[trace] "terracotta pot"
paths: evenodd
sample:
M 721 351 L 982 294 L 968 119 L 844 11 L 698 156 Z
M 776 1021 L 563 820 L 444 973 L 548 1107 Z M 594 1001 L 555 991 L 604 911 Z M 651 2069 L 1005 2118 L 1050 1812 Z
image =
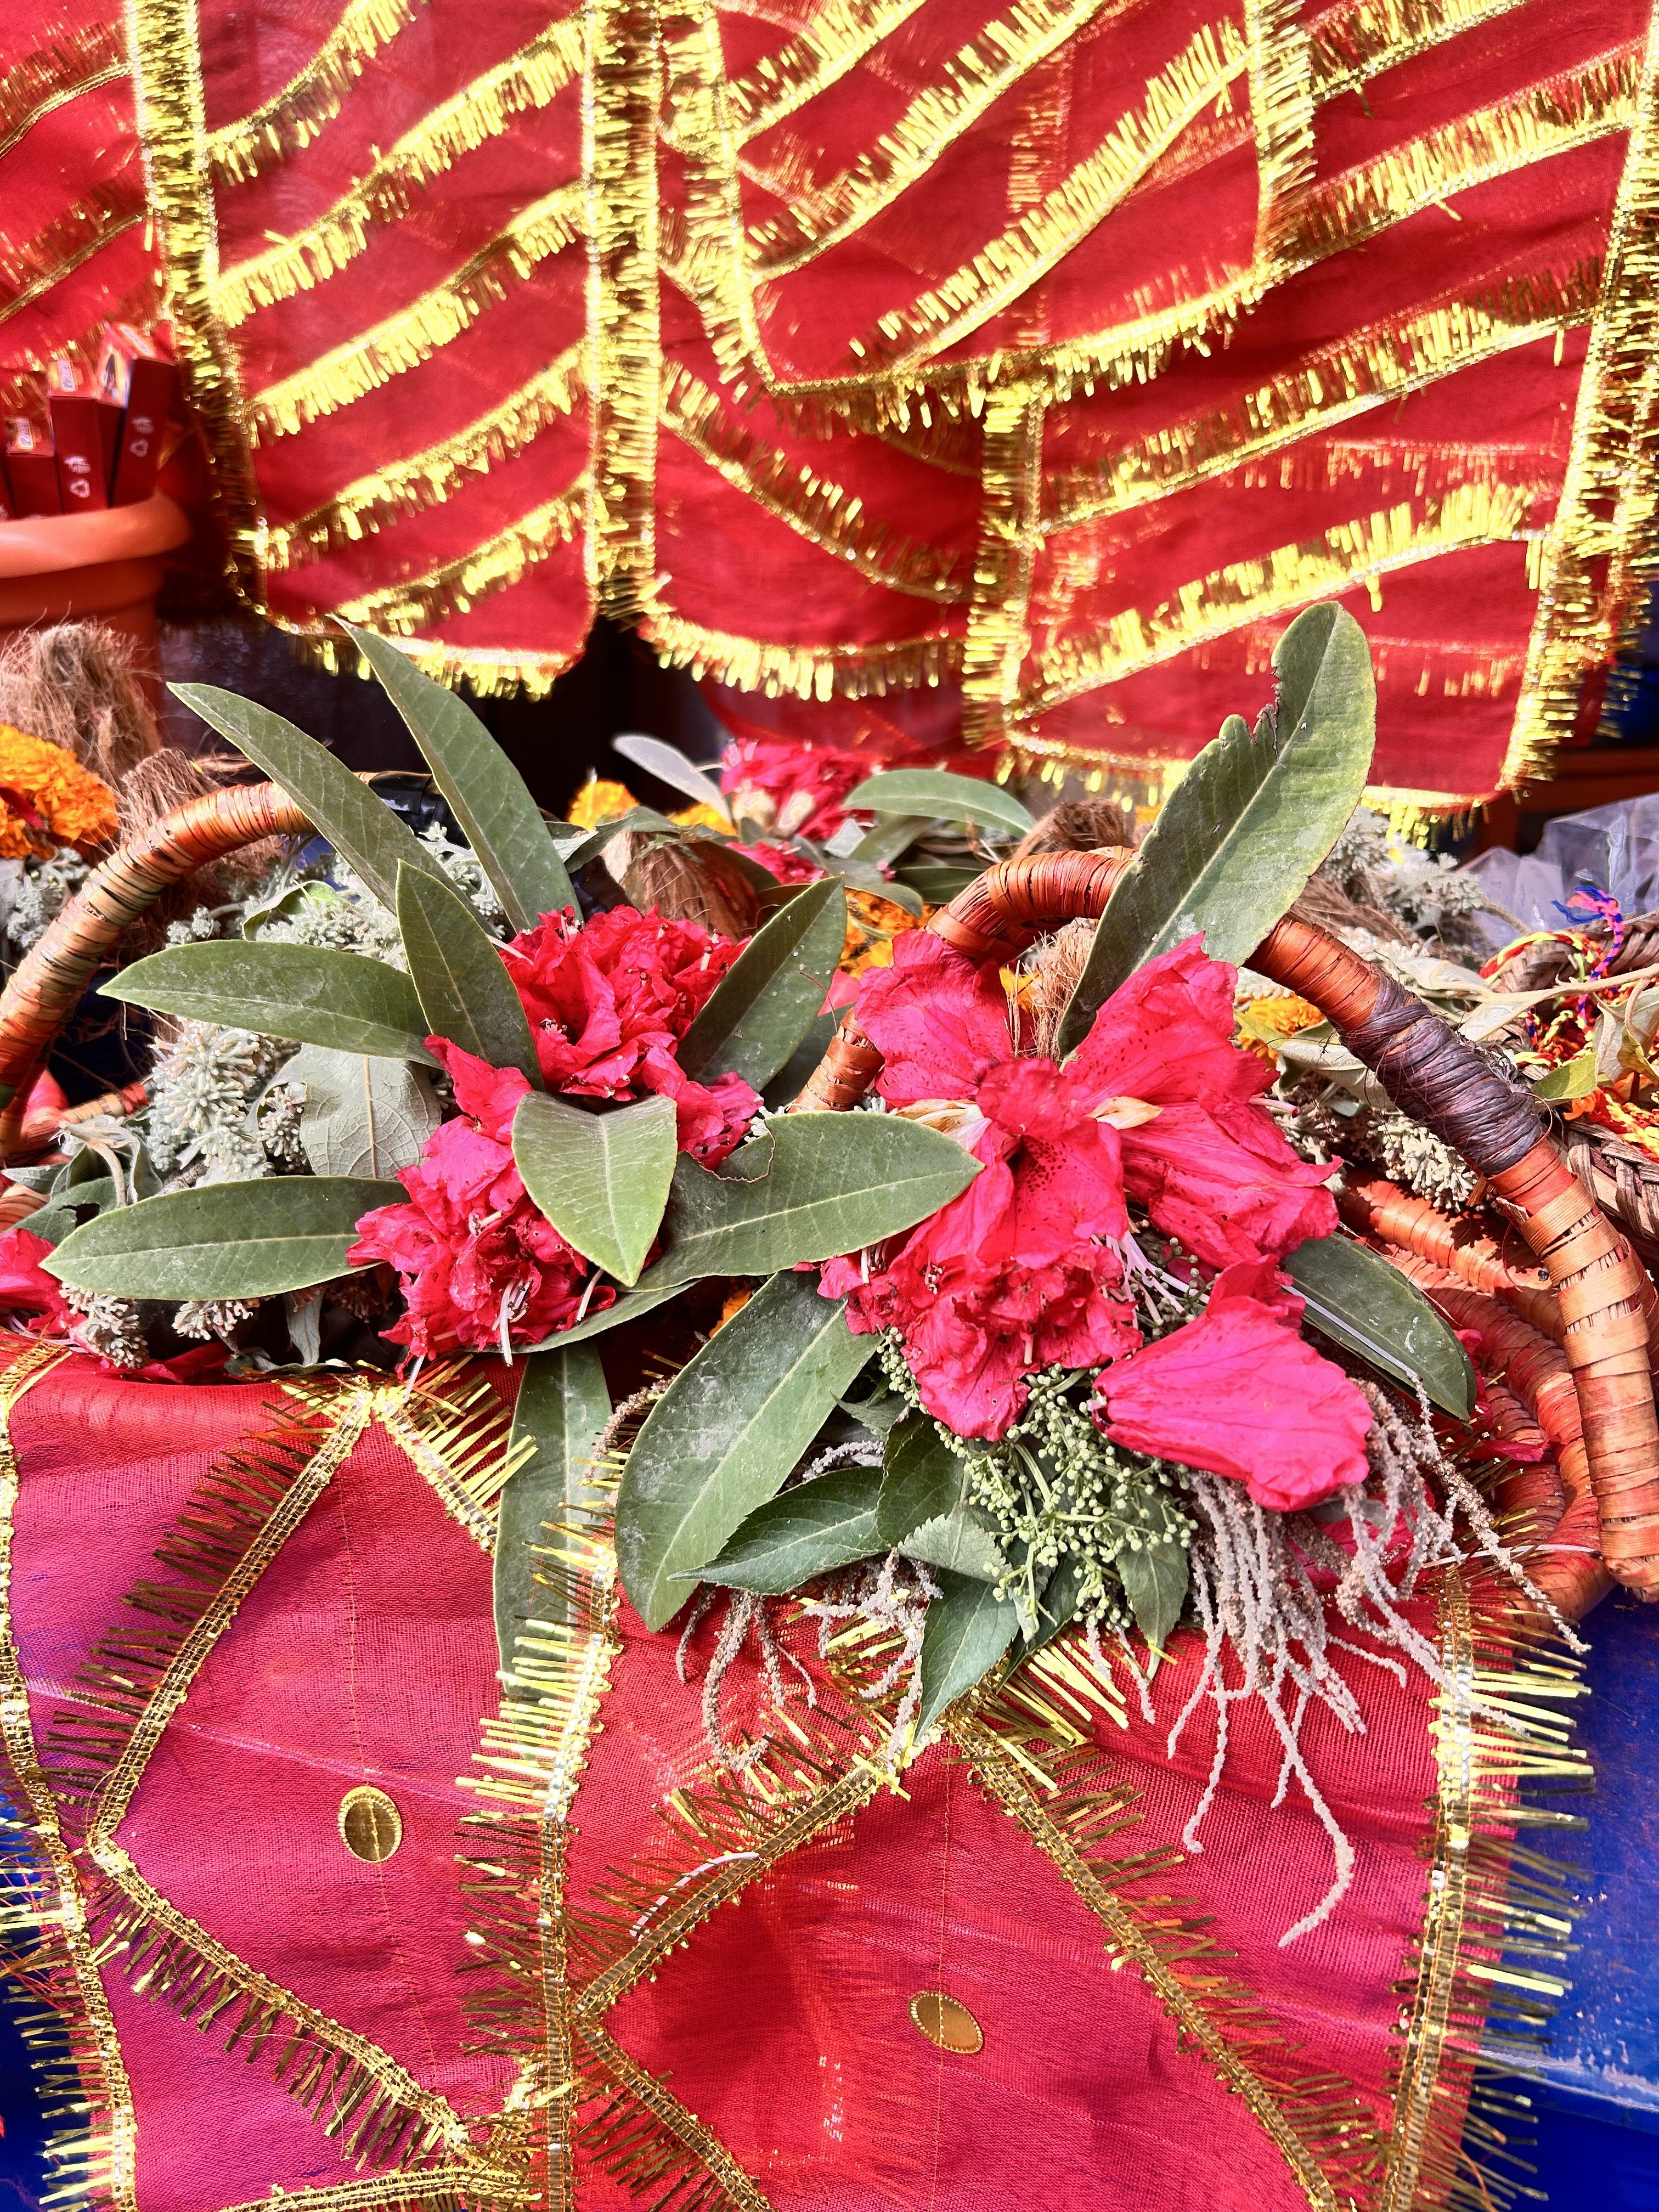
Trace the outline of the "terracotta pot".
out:
M 22 519 L 0 523 L 0 632 L 66 620 L 94 617 L 137 642 L 143 664 L 155 667 L 156 656 L 155 599 L 163 577 L 163 555 L 185 544 L 191 534 L 190 519 L 174 501 L 160 493 L 142 502 L 91 514 Z

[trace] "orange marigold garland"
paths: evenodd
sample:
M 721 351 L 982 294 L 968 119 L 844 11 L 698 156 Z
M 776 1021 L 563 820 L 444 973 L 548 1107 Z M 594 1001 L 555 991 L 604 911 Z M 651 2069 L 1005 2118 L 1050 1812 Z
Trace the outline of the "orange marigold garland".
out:
M 64 843 L 89 848 L 109 843 L 117 830 L 117 807 L 114 792 L 64 748 L 0 723 L 0 858 L 45 857 Z

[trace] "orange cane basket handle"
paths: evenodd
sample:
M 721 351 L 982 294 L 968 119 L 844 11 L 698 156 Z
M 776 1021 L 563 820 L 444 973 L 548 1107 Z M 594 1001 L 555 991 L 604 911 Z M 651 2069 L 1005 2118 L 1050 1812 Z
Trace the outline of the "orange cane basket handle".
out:
M 19 965 L 0 1000 L 0 1164 L 12 1157 L 19 1146 L 24 1104 L 33 1079 L 90 981 L 125 930 L 168 887 L 241 847 L 270 836 L 295 834 L 311 826 L 303 812 L 274 784 L 232 787 L 195 798 L 169 812 L 98 866 Z
M 1638 1260 L 1551 1143 L 1535 1106 L 1509 1087 L 1457 1034 L 1381 970 L 1316 926 L 1291 916 L 1279 922 L 1249 964 L 1322 1009 L 1348 1049 L 1376 1073 L 1396 1103 L 1460 1152 L 1478 1173 L 1549 1272 L 1565 1324 L 1564 1341 L 1579 1402 L 1599 1535 L 1576 1504 L 1546 1545 L 1534 1578 L 1565 1614 L 1578 1619 L 1605 1593 L 1607 1574 L 1644 1596 L 1659 1595 L 1659 1434 L 1650 1372 L 1644 1277 Z M 1042 854 L 996 864 L 928 921 L 928 929 L 976 962 L 1015 960 L 1039 937 L 1074 919 L 1097 919 L 1134 854 L 1118 850 Z M 796 1102 L 796 1109 L 847 1109 L 865 1095 L 882 1067 L 882 1054 L 853 1023 L 846 1022 Z

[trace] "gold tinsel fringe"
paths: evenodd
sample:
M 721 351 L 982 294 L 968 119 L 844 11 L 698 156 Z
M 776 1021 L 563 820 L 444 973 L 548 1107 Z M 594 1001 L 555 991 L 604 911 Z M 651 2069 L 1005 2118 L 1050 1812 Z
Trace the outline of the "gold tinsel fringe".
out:
M 364 251 L 375 228 L 406 214 L 417 191 L 465 155 L 503 133 L 516 117 L 546 106 L 581 70 L 584 27 L 579 16 L 551 25 L 514 54 L 466 86 L 375 157 L 367 173 L 321 216 L 289 236 L 222 272 L 213 290 L 216 313 L 226 328 L 234 329 L 258 311 L 312 289 L 341 271 Z
M 35 123 L 70 100 L 121 79 L 126 73 L 124 46 L 118 24 L 114 21 L 85 25 L 57 34 L 45 46 L 27 54 L 0 73 L 0 159 L 10 153 Z
M 498 592 L 516 585 L 559 545 L 580 537 L 588 520 L 589 498 L 585 486 L 550 500 L 460 556 L 436 567 L 419 577 L 380 588 L 342 604 L 336 611 L 345 619 L 400 638 L 441 625 Z
M 640 625 L 641 634 L 667 665 L 689 667 L 697 678 L 709 673 L 720 681 L 771 697 L 830 698 L 884 696 L 890 690 L 939 684 L 960 666 L 961 641 L 956 635 L 942 633 L 881 645 L 829 647 L 793 647 L 714 631 L 672 614 L 656 613 Z
M 96 186 L 64 209 L 39 232 L 8 249 L 0 283 L 0 324 L 21 312 L 117 238 L 137 226 L 144 217 L 145 206 L 143 178 L 122 176 Z
M 313 142 L 335 117 L 368 63 L 414 21 L 416 10 L 425 0 L 347 0 L 339 18 L 310 61 L 283 88 L 249 115 L 209 135 L 205 142 L 207 157 L 216 180 L 226 186 L 249 180 Z

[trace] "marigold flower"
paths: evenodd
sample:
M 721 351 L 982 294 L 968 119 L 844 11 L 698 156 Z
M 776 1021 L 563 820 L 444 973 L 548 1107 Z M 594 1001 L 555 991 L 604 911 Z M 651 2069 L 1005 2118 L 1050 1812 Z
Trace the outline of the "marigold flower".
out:
M 117 811 L 114 793 L 66 749 L 0 722 L 0 857 L 46 856 L 60 845 L 94 847 L 109 842 L 116 836 Z

